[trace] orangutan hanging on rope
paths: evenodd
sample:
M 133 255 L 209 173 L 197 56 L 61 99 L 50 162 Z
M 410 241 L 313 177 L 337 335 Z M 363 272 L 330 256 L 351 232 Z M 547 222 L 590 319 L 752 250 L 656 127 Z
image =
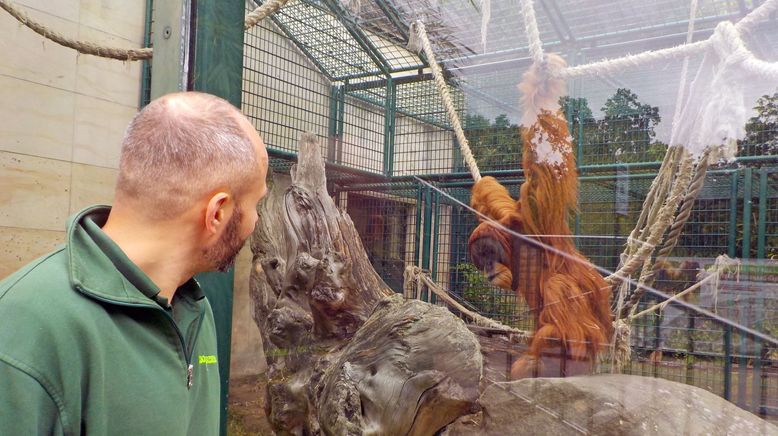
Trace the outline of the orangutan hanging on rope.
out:
M 576 249 L 568 223 L 570 215 L 577 205 L 578 187 L 577 173 L 567 122 L 558 107 L 558 100 L 564 94 L 564 80 L 548 77 L 549 72 L 564 67 L 564 61 L 558 56 L 548 55 L 545 65 L 532 67 L 524 76 L 519 88 L 523 95 L 521 101 L 524 112 L 522 123 L 526 128 L 522 131 L 524 183 L 520 187 L 519 201 L 512 199 L 507 189 L 491 177 L 484 177 L 473 186 L 471 204 L 474 209 L 511 230 L 529 238 L 519 238 L 483 219 L 470 236 L 469 249 L 473 263 L 487 274 L 493 284 L 523 296 L 534 316 L 535 330 L 528 351 L 512 365 L 511 375 L 513 379 L 538 376 L 566 376 L 590 373 L 597 356 L 612 336 L 612 321 L 609 303 L 611 290 L 589 260 Z

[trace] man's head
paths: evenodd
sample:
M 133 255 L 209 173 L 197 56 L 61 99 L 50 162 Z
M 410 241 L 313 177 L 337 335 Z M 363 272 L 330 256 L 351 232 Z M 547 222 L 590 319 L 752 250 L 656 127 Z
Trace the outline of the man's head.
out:
M 134 119 L 128 128 L 123 142 L 117 182 L 115 203 L 151 225 L 166 223 L 188 228 L 201 252 L 202 268 L 226 270 L 252 231 L 257 221 L 256 204 L 267 192 L 265 181 L 269 159 L 263 142 L 250 122 L 235 108 L 223 99 L 203 93 L 187 92 L 166 95 L 150 103 Z

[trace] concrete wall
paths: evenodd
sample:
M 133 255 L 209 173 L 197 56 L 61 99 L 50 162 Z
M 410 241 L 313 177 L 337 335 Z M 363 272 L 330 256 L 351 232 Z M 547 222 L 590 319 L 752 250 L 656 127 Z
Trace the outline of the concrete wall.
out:
M 125 128 L 138 108 L 141 71 L 140 62 L 123 62 L 82 55 L 47 40 L 20 24 L 4 11 L 0 11 L 0 113 L 0 279 L 64 241 L 65 221 L 69 215 L 90 204 L 111 202 L 121 141 Z M 146 2 L 117 0 L 14 0 L 34 19 L 67 36 L 118 47 L 142 47 Z

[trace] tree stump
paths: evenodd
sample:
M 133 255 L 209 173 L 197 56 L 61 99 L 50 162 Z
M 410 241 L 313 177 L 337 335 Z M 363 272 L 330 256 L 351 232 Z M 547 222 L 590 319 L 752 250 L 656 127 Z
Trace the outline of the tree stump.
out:
M 300 140 L 298 164 L 291 170 L 291 181 L 275 175 L 267 197 L 260 206 L 260 219 L 251 241 L 254 267 L 251 278 L 253 316 L 261 333 L 268 366 L 266 413 L 278 434 L 387 435 L 424 435 L 433 434 L 459 417 L 474 412 L 482 375 L 482 358 L 477 340 L 464 323 L 444 308 L 413 300 L 405 300 L 389 288 L 372 268 L 352 221 L 345 212 L 338 210 L 327 192 L 324 166 L 317 137 L 306 133 Z

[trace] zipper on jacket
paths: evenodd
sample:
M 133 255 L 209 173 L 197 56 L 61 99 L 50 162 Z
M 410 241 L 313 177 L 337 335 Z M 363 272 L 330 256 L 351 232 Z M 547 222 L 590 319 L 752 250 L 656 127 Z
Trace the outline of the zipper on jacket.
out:
M 164 314 L 169 321 L 178 336 L 187 369 L 186 376 L 187 389 L 191 389 L 193 382 L 193 365 L 191 360 L 195 344 L 205 315 L 202 309 L 199 317 L 198 326 L 192 341 L 192 350 L 187 350 L 185 339 L 173 318 L 169 313 L 160 306 L 156 304 L 128 303 L 103 298 L 90 292 L 91 297 L 104 302 L 120 306 L 139 308 L 146 308 L 158 311 Z M 80 285 L 74 287 L 85 294 L 85 291 Z
M 170 322 L 172 326 L 178 335 L 182 348 L 187 367 L 186 379 L 187 389 L 189 390 L 193 385 L 193 370 L 194 366 L 192 360 L 194 349 L 204 317 L 205 317 L 204 310 L 202 310 L 198 318 L 196 331 L 192 339 L 191 351 L 187 347 L 186 341 L 178 326 L 170 313 L 159 307 L 159 310 L 163 312 Z
M 200 314 L 197 321 L 197 326 L 191 341 L 192 346 L 189 352 L 187 360 L 188 364 L 187 371 L 187 388 L 191 389 L 193 382 L 193 369 L 194 367 L 192 359 L 196 343 L 203 321 L 205 317 L 205 310 L 201 308 Z M 184 346 L 186 350 L 186 348 L 184 342 Z

